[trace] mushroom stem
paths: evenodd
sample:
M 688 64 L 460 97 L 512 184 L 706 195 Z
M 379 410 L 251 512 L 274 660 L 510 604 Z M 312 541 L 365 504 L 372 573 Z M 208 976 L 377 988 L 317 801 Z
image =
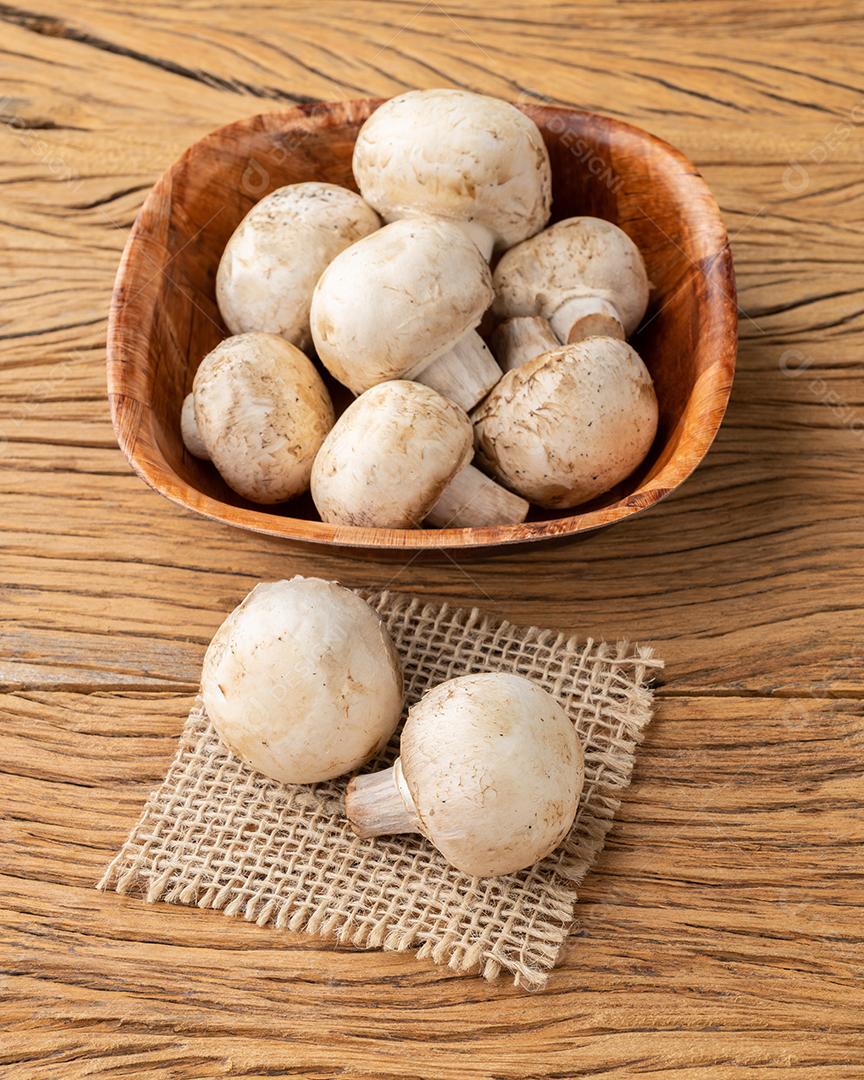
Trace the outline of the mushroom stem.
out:
M 497 361 L 505 372 L 512 370 L 543 353 L 559 347 L 560 343 L 551 328 L 547 320 L 539 316 L 516 316 L 506 320 L 497 327 L 492 336 L 492 348 Z
M 345 813 L 351 827 L 358 836 L 368 838 L 382 835 L 411 832 L 420 832 L 420 822 L 413 799 L 402 774 L 401 762 L 398 758 L 393 766 L 385 770 L 355 777 L 348 785 L 345 795 Z
M 518 524 L 524 521 L 530 505 L 526 500 L 498 484 L 470 463 L 457 473 L 444 490 L 427 515 L 426 522 L 440 528 L 482 527 L 507 524 Z
M 210 456 L 197 424 L 194 407 L 194 395 L 190 392 L 184 399 L 181 412 L 181 433 L 183 442 L 186 448 L 193 456 L 202 460 L 210 460 Z
M 468 412 L 485 397 L 501 378 L 502 372 L 485 343 L 476 331 L 472 330 L 467 333 L 450 349 L 419 370 L 406 377 L 430 387 Z
M 624 341 L 626 337 L 617 308 L 609 301 L 598 295 L 588 295 L 572 298 L 564 302 L 551 316 L 549 321 L 555 334 L 562 343 L 572 343 L 596 336 L 605 336 Z
M 453 221 L 475 244 L 487 262 L 491 259 L 495 239 L 491 229 L 475 221 Z

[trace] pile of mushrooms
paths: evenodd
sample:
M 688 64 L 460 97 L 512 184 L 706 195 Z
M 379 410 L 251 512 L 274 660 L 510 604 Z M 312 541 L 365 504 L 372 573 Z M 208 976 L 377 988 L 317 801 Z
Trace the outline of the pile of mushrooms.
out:
M 571 720 L 555 699 L 531 680 L 506 671 L 457 677 L 434 686 L 410 709 L 401 736 L 399 756 L 390 767 L 355 777 L 346 788 L 343 810 L 352 829 L 362 839 L 397 833 L 422 833 L 455 868 L 474 876 L 498 876 L 527 868 L 553 851 L 572 830 L 584 781 L 584 752 Z M 203 663 L 201 693 L 208 716 L 225 746 L 251 768 L 282 784 L 315 784 L 353 772 L 382 751 L 399 725 L 404 700 L 401 662 L 388 632 L 375 611 L 358 595 L 334 582 L 296 577 L 288 581 L 259 584 L 223 622 L 208 647 Z
M 255 204 L 230 236 L 216 274 L 216 299 L 230 336 L 202 360 L 178 422 L 190 455 L 211 462 L 231 490 L 254 503 L 275 504 L 310 491 L 322 521 L 369 528 L 486 527 L 524 522 L 531 506 L 568 509 L 606 494 L 633 472 L 650 452 L 659 420 L 652 376 L 628 340 L 644 317 L 651 287 L 640 251 L 626 233 L 610 222 L 586 215 L 548 224 L 552 208 L 550 159 L 540 131 L 529 117 L 507 102 L 458 89 L 411 91 L 384 103 L 362 124 L 351 162 L 358 192 L 315 180 L 281 187 Z M 357 396 L 338 419 L 328 388 L 334 380 Z

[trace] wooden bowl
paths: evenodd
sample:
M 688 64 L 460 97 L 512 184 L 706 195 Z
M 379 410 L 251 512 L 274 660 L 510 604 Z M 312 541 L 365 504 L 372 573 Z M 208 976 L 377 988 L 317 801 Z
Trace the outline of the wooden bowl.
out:
M 251 505 L 229 490 L 211 465 L 186 453 L 180 434 L 180 410 L 200 361 L 227 333 L 215 303 L 214 280 L 221 253 L 232 231 L 256 201 L 280 185 L 315 179 L 355 188 L 351 170 L 352 148 L 359 127 L 380 102 L 361 100 L 309 106 L 256 116 L 218 129 L 190 147 L 152 188 L 134 224 L 117 273 L 108 332 L 108 386 L 114 427 L 120 446 L 141 478 L 168 498 L 207 517 L 247 529 L 292 539 L 370 548 L 462 548 L 559 538 L 610 524 L 650 507 L 682 483 L 699 464 L 715 437 L 729 397 L 736 354 L 737 314 L 732 258 L 716 202 L 692 164 L 670 145 L 628 124 L 593 114 L 558 107 L 524 106 L 539 127 L 549 148 L 553 178 L 553 220 L 579 215 L 596 215 L 621 225 L 642 250 L 653 287 L 648 314 L 632 341 L 653 374 L 660 406 L 659 432 L 647 461 L 620 486 L 587 505 L 563 512 L 534 509 L 525 524 L 487 528 L 396 530 L 322 524 L 308 495 L 276 508 Z M 345 392 L 334 386 L 337 411 L 348 403 Z

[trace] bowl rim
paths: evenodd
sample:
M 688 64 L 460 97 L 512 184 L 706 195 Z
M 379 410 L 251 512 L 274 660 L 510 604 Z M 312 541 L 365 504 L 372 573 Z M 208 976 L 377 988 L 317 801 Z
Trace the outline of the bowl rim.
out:
M 152 409 L 124 357 L 140 352 L 141 337 L 148 344 L 150 335 L 141 329 L 140 311 L 133 316 L 126 287 L 130 263 L 137 244 L 152 233 L 152 222 L 160 220 L 175 177 L 203 144 L 241 137 L 248 130 L 275 124 L 327 127 L 336 122 L 362 122 L 386 99 L 366 98 L 302 105 L 246 117 L 214 129 L 189 146 L 160 176 L 140 207 L 126 243 L 115 278 L 107 330 L 107 387 L 113 427 L 119 446 L 136 473 L 149 486 L 173 502 L 212 520 L 283 539 L 352 548 L 393 550 L 458 549 L 513 545 L 564 538 L 601 528 L 650 509 L 686 481 L 707 454 L 725 414 L 731 392 L 737 351 L 737 297 L 731 249 L 717 202 L 699 171 L 682 152 L 661 138 L 625 121 L 569 106 L 513 102 L 529 116 L 572 114 L 604 127 L 612 133 L 652 146 L 653 151 L 671 159 L 677 167 L 681 183 L 708 214 L 717 252 L 703 272 L 711 273 L 702 301 L 710 316 L 704 321 L 715 330 L 700 343 L 710 359 L 697 384 L 701 422 L 689 441 L 686 453 L 677 452 L 664 463 L 659 477 L 663 482 L 624 496 L 609 505 L 548 520 L 484 527 L 411 530 L 340 525 L 288 516 L 223 502 L 184 482 L 170 467 L 141 450 L 141 425 L 152 420 Z M 144 286 L 154 295 L 161 268 Z

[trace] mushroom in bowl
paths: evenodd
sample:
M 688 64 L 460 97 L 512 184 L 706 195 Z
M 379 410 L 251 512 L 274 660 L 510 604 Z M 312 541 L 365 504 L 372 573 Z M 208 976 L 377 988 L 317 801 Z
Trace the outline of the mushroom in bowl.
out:
M 353 156 L 353 171 L 363 196 L 388 222 L 420 214 L 441 217 L 454 223 L 471 238 L 488 261 L 493 251 L 502 251 L 541 230 L 550 216 L 551 188 L 549 156 L 538 126 L 515 106 L 499 99 L 458 89 L 433 89 L 407 92 L 386 102 L 366 121 L 358 134 Z
M 734 375 L 737 327 L 734 273 L 726 232 L 715 201 L 695 166 L 679 151 L 644 131 L 615 119 L 558 106 L 520 105 L 540 131 L 550 155 L 556 216 L 563 219 L 588 213 L 619 225 L 639 248 L 652 284 L 651 306 L 632 340 L 653 379 L 659 410 L 658 434 L 644 463 L 619 484 L 582 508 L 534 509 L 525 522 L 488 527 L 391 529 L 321 521 L 310 499 L 275 508 L 251 506 L 229 488 L 211 465 L 184 451 L 180 431 L 181 405 L 192 386 L 196 365 L 224 336 L 214 294 L 214 277 L 226 242 L 251 207 L 246 177 L 250 160 L 265 162 L 272 188 L 313 180 L 351 187 L 351 156 L 358 131 L 381 103 L 355 100 L 273 112 L 234 123 L 197 141 L 161 178 L 146 199 L 134 225 L 118 273 L 108 333 L 108 386 L 114 427 L 121 448 L 147 484 L 188 510 L 231 525 L 297 541 L 370 549 L 475 548 L 566 538 L 616 523 L 650 508 L 682 484 L 702 460 L 719 429 Z M 596 170 L 583 167 L 588 158 L 603 166 Z
M 464 411 L 430 388 L 415 382 L 394 380 L 379 384 L 358 397 L 341 416 L 322 445 L 313 466 L 311 484 L 313 499 L 324 521 L 371 527 L 415 528 L 424 521 L 437 527 L 486 526 L 523 521 L 528 511 L 528 502 L 497 484 L 469 463 L 473 455 L 472 425 Z
M 473 414 L 478 460 L 501 482 L 538 506 L 567 508 L 588 501 L 615 486 L 631 474 L 647 455 L 657 431 L 658 407 L 651 375 L 631 345 L 618 339 L 598 336 L 548 351 L 519 364 L 511 355 L 514 366 Z
M 378 215 L 353 191 L 328 183 L 308 182 L 284 186 L 261 199 L 240 222 L 223 251 L 216 277 L 216 292 L 220 313 L 232 334 L 261 331 L 280 335 L 304 350 L 310 345 L 309 311 L 314 287 L 322 272 L 337 254 L 356 241 L 380 228 Z
M 499 367 L 476 329 L 493 298 L 492 279 L 488 266 L 472 242 L 454 225 L 425 216 L 393 222 L 345 250 L 330 263 L 315 287 L 311 310 L 312 335 L 319 358 L 334 377 L 358 394 L 385 380 L 415 379 L 432 387 L 467 410 L 482 399 L 502 375 Z
M 593 217 L 576 217 L 561 221 L 506 252 L 496 266 L 493 280 L 495 291 L 494 311 L 500 318 L 539 315 L 547 319 L 559 341 L 570 343 L 595 335 L 629 338 L 641 322 L 647 307 L 650 285 L 641 253 L 629 236 L 612 222 Z
M 186 438 L 196 456 L 209 458 L 232 489 L 251 501 L 265 504 L 286 501 L 308 489 L 313 460 L 335 419 L 331 400 L 318 372 L 304 353 L 279 336 L 263 333 L 248 333 L 227 338 L 202 360 L 195 377 L 193 390 L 194 426 L 187 415 Z

